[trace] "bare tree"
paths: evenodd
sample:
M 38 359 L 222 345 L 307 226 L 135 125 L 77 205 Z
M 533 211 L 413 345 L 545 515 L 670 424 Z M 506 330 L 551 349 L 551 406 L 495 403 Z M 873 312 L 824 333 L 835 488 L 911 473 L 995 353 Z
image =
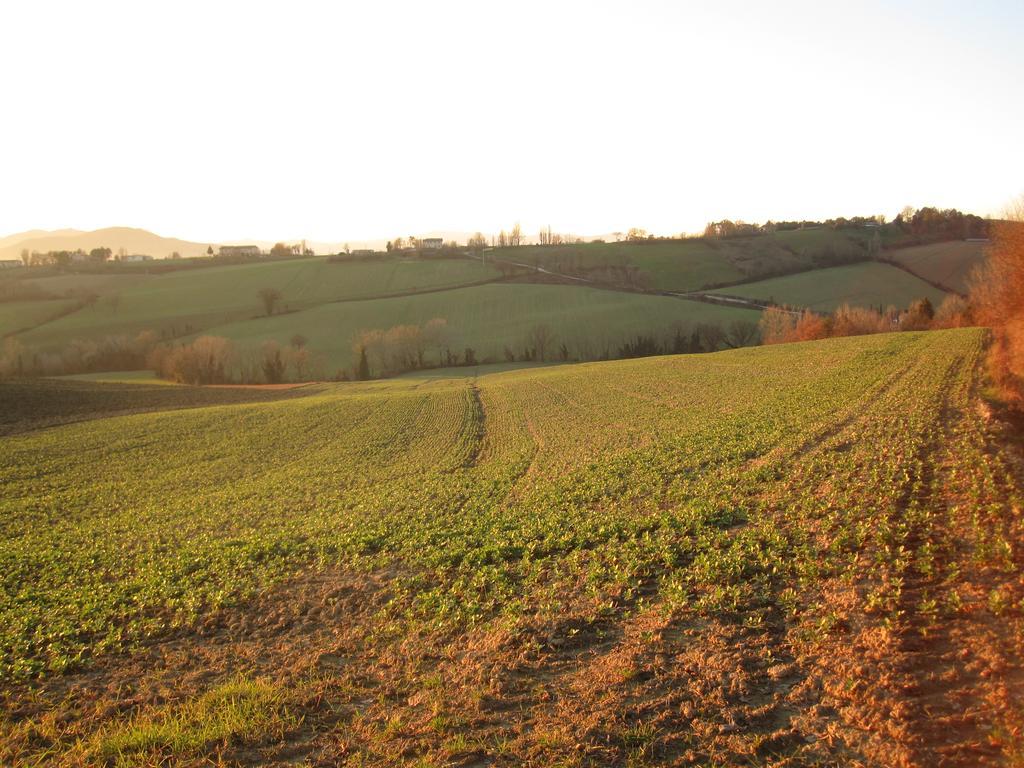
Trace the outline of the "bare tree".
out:
M 286 362 L 282 354 L 282 350 L 279 344 L 273 340 L 268 340 L 261 346 L 262 357 L 261 366 L 264 379 L 268 384 L 276 384 L 281 383 L 285 380 L 286 366 Z
M 365 359 L 367 379 L 371 370 L 383 372 L 386 367 L 386 359 L 385 332 L 379 329 L 359 330 L 353 339 L 352 346 L 353 351 L 359 360 L 359 366 L 356 371 L 356 378 L 362 380 L 363 364 Z
M 695 329 L 699 337 L 702 347 L 707 351 L 712 352 L 718 350 L 723 346 L 725 339 L 725 335 L 720 326 L 713 324 L 698 324 Z
M 731 348 L 736 348 L 750 346 L 756 343 L 758 336 L 758 325 L 752 321 L 742 320 L 734 320 L 727 326 L 724 337 L 724 341 L 725 345 Z
M 586 337 L 581 337 L 576 339 L 575 343 L 576 357 L 579 361 L 587 361 L 596 359 L 595 349 L 594 345 L 590 339 Z
M 202 336 L 190 344 L 163 349 L 161 354 L 151 357 L 155 372 L 160 376 L 183 383 L 198 385 L 227 382 L 229 365 L 233 347 L 229 340 L 221 337 Z
M 416 369 L 423 353 L 422 330 L 418 325 L 401 325 L 392 327 L 384 332 L 384 343 L 387 354 L 387 360 L 389 369 L 394 372 Z
M 278 289 L 272 288 L 265 288 L 258 291 L 258 296 L 263 305 L 266 317 L 274 314 L 275 309 L 282 297 L 282 293 Z
M 302 347 L 295 347 L 293 346 L 289 352 L 288 359 L 295 371 L 295 381 L 301 381 L 305 380 L 310 358 L 309 350 Z
M 442 351 L 449 343 L 449 334 L 446 318 L 433 318 L 424 325 L 422 337 L 425 349 L 433 349 L 437 352 L 439 364 L 441 363 Z
M 546 359 L 549 350 L 553 349 L 555 339 L 555 335 L 551 328 L 545 324 L 541 324 L 533 327 L 529 332 L 527 338 L 527 347 L 533 351 L 536 360 L 543 361 Z
M 762 343 L 766 345 L 785 343 L 792 333 L 796 323 L 795 314 L 783 308 L 771 306 L 763 312 L 759 323 L 761 332 Z
M 516 248 L 522 244 L 522 233 L 520 224 L 516 222 L 509 235 L 509 245 Z

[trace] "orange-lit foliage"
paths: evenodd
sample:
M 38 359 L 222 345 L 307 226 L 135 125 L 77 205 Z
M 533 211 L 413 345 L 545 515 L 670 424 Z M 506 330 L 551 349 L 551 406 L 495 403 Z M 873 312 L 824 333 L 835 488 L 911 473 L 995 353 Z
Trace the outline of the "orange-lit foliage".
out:
M 762 343 L 766 345 L 784 343 L 793 340 L 792 335 L 796 320 L 795 315 L 788 311 L 779 307 L 769 307 L 763 313 L 759 323 L 761 331 Z
M 852 307 L 848 305 L 843 305 L 835 313 L 832 324 L 832 336 L 849 336 L 864 335 L 884 332 L 893 328 L 891 320 L 872 309 L 861 307 Z
M 761 316 L 761 341 L 765 344 L 785 344 L 792 341 L 810 341 L 827 338 L 830 324 L 828 319 L 805 308 L 804 313 L 798 315 L 794 311 L 777 307 L 769 307 Z
M 799 316 L 791 310 L 777 307 L 770 307 L 763 313 L 760 323 L 763 344 L 774 344 L 813 340 L 827 338 L 830 334 L 830 320 L 807 309 Z
M 148 362 L 153 371 L 162 378 L 190 385 L 200 385 L 226 383 L 229 379 L 228 371 L 233 350 L 233 344 L 227 338 L 211 336 L 203 336 L 188 344 L 169 346 L 161 345 L 154 348 L 148 356 Z
M 932 325 L 935 313 L 934 308 L 929 299 L 923 298 L 911 303 L 901 320 L 900 326 L 902 330 L 912 331 L 919 330 L 926 330 L 932 327 Z
M 976 273 L 972 282 L 971 303 L 978 321 L 993 328 L 994 337 L 989 356 L 990 370 L 994 379 L 1007 396 L 1019 403 L 1024 399 L 1024 197 L 1008 212 L 1007 220 L 995 223 L 992 227 L 992 244 L 987 265 Z
M 824 317 L 806 309 L 797 321 L 793 332 L 795 341 L 808 341 L 826 338 L 830 335 L 829 321 Z
M 972 314 L 968 302 L 961 297 L 950 293 L 936 311 L 932 323 L 932 327 L 937 329 L 966 327 L 972 325 Z
M 782 307 L 770 307 L 763 312 L 760 324 L 763 344 L 775 344 L 837 337 L 865 335 L 902 330 L 910 331 L 937 328 L 956 328 L 971 325 L 973 318 L 968 303 L 959 296 L 947 296 L 936 312 L 927 298 L 916 300 L 902 313 L 891 307 L 884 312 L 869 308 L 843 305 L 830 316 L 820 315 L 805 309 L 802 314 Z

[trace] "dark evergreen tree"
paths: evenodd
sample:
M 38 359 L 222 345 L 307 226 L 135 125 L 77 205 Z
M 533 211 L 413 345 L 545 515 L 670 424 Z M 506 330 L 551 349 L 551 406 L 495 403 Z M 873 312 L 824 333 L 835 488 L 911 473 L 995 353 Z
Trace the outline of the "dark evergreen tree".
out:
M 360 355 L 356 375 L 357 380 L 368 380 L 370 377 L 370 371 L 365 347 L 360 349 Z

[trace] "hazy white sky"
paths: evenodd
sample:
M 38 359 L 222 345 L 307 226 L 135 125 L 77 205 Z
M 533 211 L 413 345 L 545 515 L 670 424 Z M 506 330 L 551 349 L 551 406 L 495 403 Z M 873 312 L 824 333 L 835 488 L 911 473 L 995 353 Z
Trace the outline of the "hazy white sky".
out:
M 558 232 L 603 233 L 638 226 L 663 234 L 697 230 L 714 218 L 761 220 L 896 212 L 903 206 L 933 204 L 988 214 L 1024 191 L 1024 2 L 672 2 L 668 0 L 505 2 L 34 2 L 0 5 L 0 234 L 32 228 L 135 226 L 199 241 L 293 238 L 331 240 L 388 237 L 437 230 L 496 230 L 520 220 L 528 234 L 548 223 Z

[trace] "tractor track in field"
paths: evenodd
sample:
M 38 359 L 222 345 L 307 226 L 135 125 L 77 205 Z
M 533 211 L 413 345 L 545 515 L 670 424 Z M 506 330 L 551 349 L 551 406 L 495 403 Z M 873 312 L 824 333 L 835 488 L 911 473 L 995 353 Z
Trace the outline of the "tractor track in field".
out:
M 463 463 L 464 467 L 469 468 L 477 466 L 480 460 L 487 435 L 487 420 L 486 411 L 479 387 L 475 378 L 468 383 L 468 390 L 470 401 L 470 408 L 472 424 L 472 443 L 469 451 Z
M 1004 765 L 1005 753 L 990 736 L 1007 727 L 1005 705 L 1015 708 L 1024 704 L 1024 676 L 1019 649 L 1007 644 L 1007 628 L 1004 622 L 972 605 L 945 620 L 935 621 L 918 609 L 924 600 L 944 594 L 942 574 L 952 567 L 963 570 L 964 589 L 978 597 L 990 592 L 994 584 L 990 575 L 972 566 L 972 543 L 960 533 L 969 529 L 965 506 L 956 495 L 956 456 L 940 453 L 968 415 L 959 412 L 951 404 L 951 391 L 956 367 L 969 366 L 973 374 L 966 388 L 969 402 L 978 395 L 981 361 L 957 358 L 945 374 L 934 439 L 918 454 L 922 469 L 900 503 L 904 508 L 914 505 L 929 509 L 936 517 L 932 530 L 914 529 L 908 543 L 914 549 L 926 543 L 937 553 L 934 575 L 912 569 L 901 593 L 901 611 L 911 619 L 902 626 L 896 642 L 899 655 L 893 664 L 910 695 L 910 706 L 905 715 L 910 764 L 958 767 Z
M 784 443 L 762 455 L 756 456 L 748 460 L 745 467 L 747 471 L 758 470 L 765 466 L 781 462 L 792 463 L 815 451 L 830 440 L 836 437 L 863 418 L 865 412 L 903 379 L 907 371 L 899 370 L 886 377 L 864 397 L 839 414 L 837 419 L 829 423 L 822 429 L 793 447 L 789 447 Z

